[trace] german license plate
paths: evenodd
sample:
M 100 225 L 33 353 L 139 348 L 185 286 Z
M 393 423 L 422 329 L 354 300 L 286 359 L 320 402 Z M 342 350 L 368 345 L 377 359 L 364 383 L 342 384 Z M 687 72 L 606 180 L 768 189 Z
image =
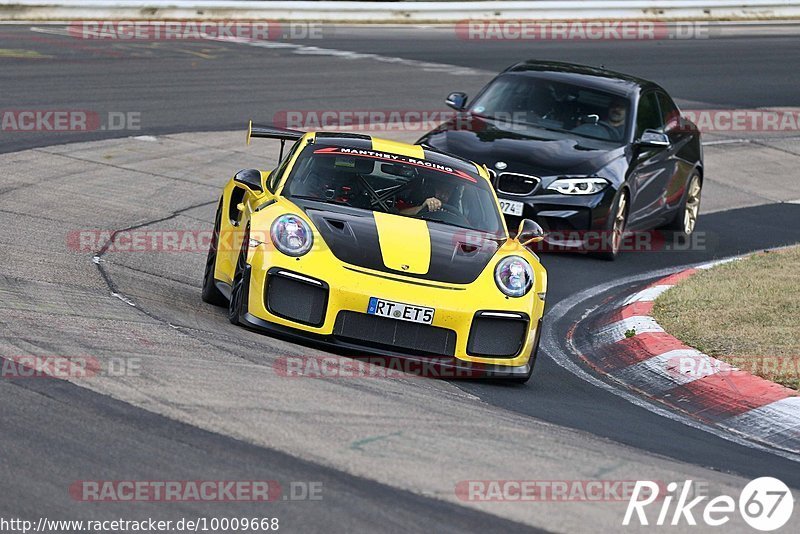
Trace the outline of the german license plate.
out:
M 518 201 L 503 199 L 499 199 L 500 206 L 503 213 L 507 215 L 518 216 L 522 216 L 523 212 L 523 203 Z
M 418 306 L 385 300 L 374 297 L 370 297 L 367 313 L 370 314 L 400 320 L 425 324 L 432 324 L 435 309 L 431 308 Z

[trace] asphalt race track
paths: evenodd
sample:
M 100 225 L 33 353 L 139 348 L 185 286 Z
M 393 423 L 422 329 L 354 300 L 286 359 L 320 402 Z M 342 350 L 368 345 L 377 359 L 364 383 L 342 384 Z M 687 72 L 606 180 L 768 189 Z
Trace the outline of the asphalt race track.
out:
M 473 503 L 460 501 L 453 489 L 459 481 L 515 478 L 549 480 L 614 479 L 700 480 L 732 494 L 755 476 L 775 476 L 800 491 L 800 460 L 757 449 L 657 415 L 568 372 L 543 350 L 531 382 L 522 387 L 486 382 L 422 380 L 289 380 L 274 371 L 274 359 L 287 355 L 316 355 L 322 352 L 230 326 L 222 312 L 199 301 L 204 254 L 108 253 L 93 264 L 92 254 L 66 250 L 66 234 L 79 229 L 210 229 L 219 188 L 235 169 L 253 166 L 270 168 L 278 153 L 269 141 L 244 147 L 244 126 L 250 117 L 265 123 L 288 110 L 444 110 L 443 97 L 454 89 L 474 94 L 498 69 L 530 57 L 599 64 L 659 81 L 687 109 L 797 107 L 800 57 L 798 27 L 731 29 L 707 39 L 645 42 L 463 42 L 445 28 L 323 27 L 322 38 L 269 47 L 227 42 L 96 42 L 71 38 L 60 25 L 0 25 L 0 109 L 71 109 L 138 114 L 141 129 L 70 132 L 0 132 L 0 326 L 0 355 L 41 354 L 142 358 L 142 375 L 88 380 L 0 380 L 2 479 L 16 489 L 0 500 L 0 517 L 52 518 L 276 516 L 288 532 L 335 531 L 446 532 L 547 530 L 581 532 L 618 529 L 625 507 L 619 503 Z M 548 307 L 588 288 L 627 277 L 800 241 L 800 132 L 712 134 L 706 137 L 707 180 L 698 230 L 706 239 L 692 250 L 631 251 L 612 264 L 573 254 L 543 254 L 549 274 Z M 72 500 L 67 488 L 77 480 L 240 480 L 317 481 L 324 487 L 323 501 L 251 503 L 88 503 Z M 545 320 L 558 340 L 592 303 Z M 412 141 L 423 132 L 401 131 L 386 135 Z

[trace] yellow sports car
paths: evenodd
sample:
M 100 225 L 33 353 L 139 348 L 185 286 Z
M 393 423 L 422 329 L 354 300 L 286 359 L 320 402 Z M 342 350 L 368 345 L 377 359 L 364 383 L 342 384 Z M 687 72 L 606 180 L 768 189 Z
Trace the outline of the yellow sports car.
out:
M 443 368 L 467 371 L 459 376 L 492 376 L 523 382 L 529 380 L 535 361 L 546 295 L 546 271 L 526 245 L 543 239 L 543 231 L 534 221 L 523 220 L 515 238 L 510 238 L 485 167 L 426 147 L 349 133 L 302 132 L 251 124 L 247 136 L 280 139 L 281 157 L 274 171 L 240 170 L 225 186 L 217 210 L 214 231 L 206 265 L 202 300 L 228 308 L 229 321 L 260 330 L 301 338 L 348 351 L 348 355 L 375 354 L 407 361 L 434 362 Z M 287 140 L 295 142 L 284 158 L 283 145 Z

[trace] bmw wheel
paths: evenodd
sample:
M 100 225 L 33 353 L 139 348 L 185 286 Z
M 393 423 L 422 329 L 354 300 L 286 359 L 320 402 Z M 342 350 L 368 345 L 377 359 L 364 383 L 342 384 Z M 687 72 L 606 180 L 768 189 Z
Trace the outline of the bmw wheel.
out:
M 666 227 L 675 232 L 679 239 L 684 241 L 688 239 L 694 231 L 698 220 L 702 190 L 702 182 L 699 174 L 695 173 L 689 178 L 687 189 L 687 194 L 681 207 L 677 211 L 674 221 Z
M 610 239 L 601 239 L 602 249 L 595 255 L 602 259 L 612 261 L 616 259 L 619 254 L 625 234 L 625 230 L 627 225 L 628 209 L 628 197 L 625 190 L 621 190 L 618 195 L 613 207 L 611 210 L 605 230 Z

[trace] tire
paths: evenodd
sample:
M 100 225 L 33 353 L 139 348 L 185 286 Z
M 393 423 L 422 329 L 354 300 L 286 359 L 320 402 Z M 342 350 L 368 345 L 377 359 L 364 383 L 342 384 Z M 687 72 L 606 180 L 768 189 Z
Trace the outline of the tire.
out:
M 221 200 L 216 213 L 214 229 L 206 261 L 202 289 L 202 300 L 207 303 L 217 306 L 227 306 L 228 299 L 220 292 L 215 283 L 214 274 L 219 243 L 219 236 L 221 225 L 221 208 L 222 204 Z
M 673 221 L 663 228 L 673 231 L 675 236 L 679 242 L 684 242 L 689 239 L 696 227 L 697 220 L 699 216 L 700 203 L 702 194 L 702 181 L 698 173 L 694 172 L 690 177 L 687 183 L 687 193 L 677 212 Z
M 521 376 L 509 377 L 505 379 L 506 382 L 512 384 L 524 384 L 528 382 L 532 376 L 533 371 L 538 357 L 538 353 L 541 335 L 542 325 L 543 321 L 540 319 L 537 326 L 537 331 L 535 341 L 535 346 L 529 359 L 530 368 L 526 374 Z
M 518 384 L 522 385 L 527 383 L 530 379 L 532 375 L 533 369 L 533 364 L 531 361 L 531 366 L 527 374 L 520 376 L 506 378 L 505 381 L 510 384 Z
M 232 324 L 237 325 L 240 323 L 239 319 L 243 312 L 245 300 L 249 292 L 249 276 L 246 276 L 248 270 L 247 259 L 247 253 L 250 229 L 248 225 L 243 237 L 241 249 L 238 257 L 234 276 L 231 287 L 231 295 L 228 304 L 228 319 Z
M 611 216 L 609 218 L 604 231 L 611 233 L 611 243 L 610 250 L 603 250 L 593 253 L 595 257 L 608 261 L 614 261 L 619 255 L 622 242 L 627 224 L 628 212 L 628 195 L 624 189 L 619 192 L 614 202 L 613 207 L 610 211 Z M 601 244 L 605 241 L 601 239 Z

